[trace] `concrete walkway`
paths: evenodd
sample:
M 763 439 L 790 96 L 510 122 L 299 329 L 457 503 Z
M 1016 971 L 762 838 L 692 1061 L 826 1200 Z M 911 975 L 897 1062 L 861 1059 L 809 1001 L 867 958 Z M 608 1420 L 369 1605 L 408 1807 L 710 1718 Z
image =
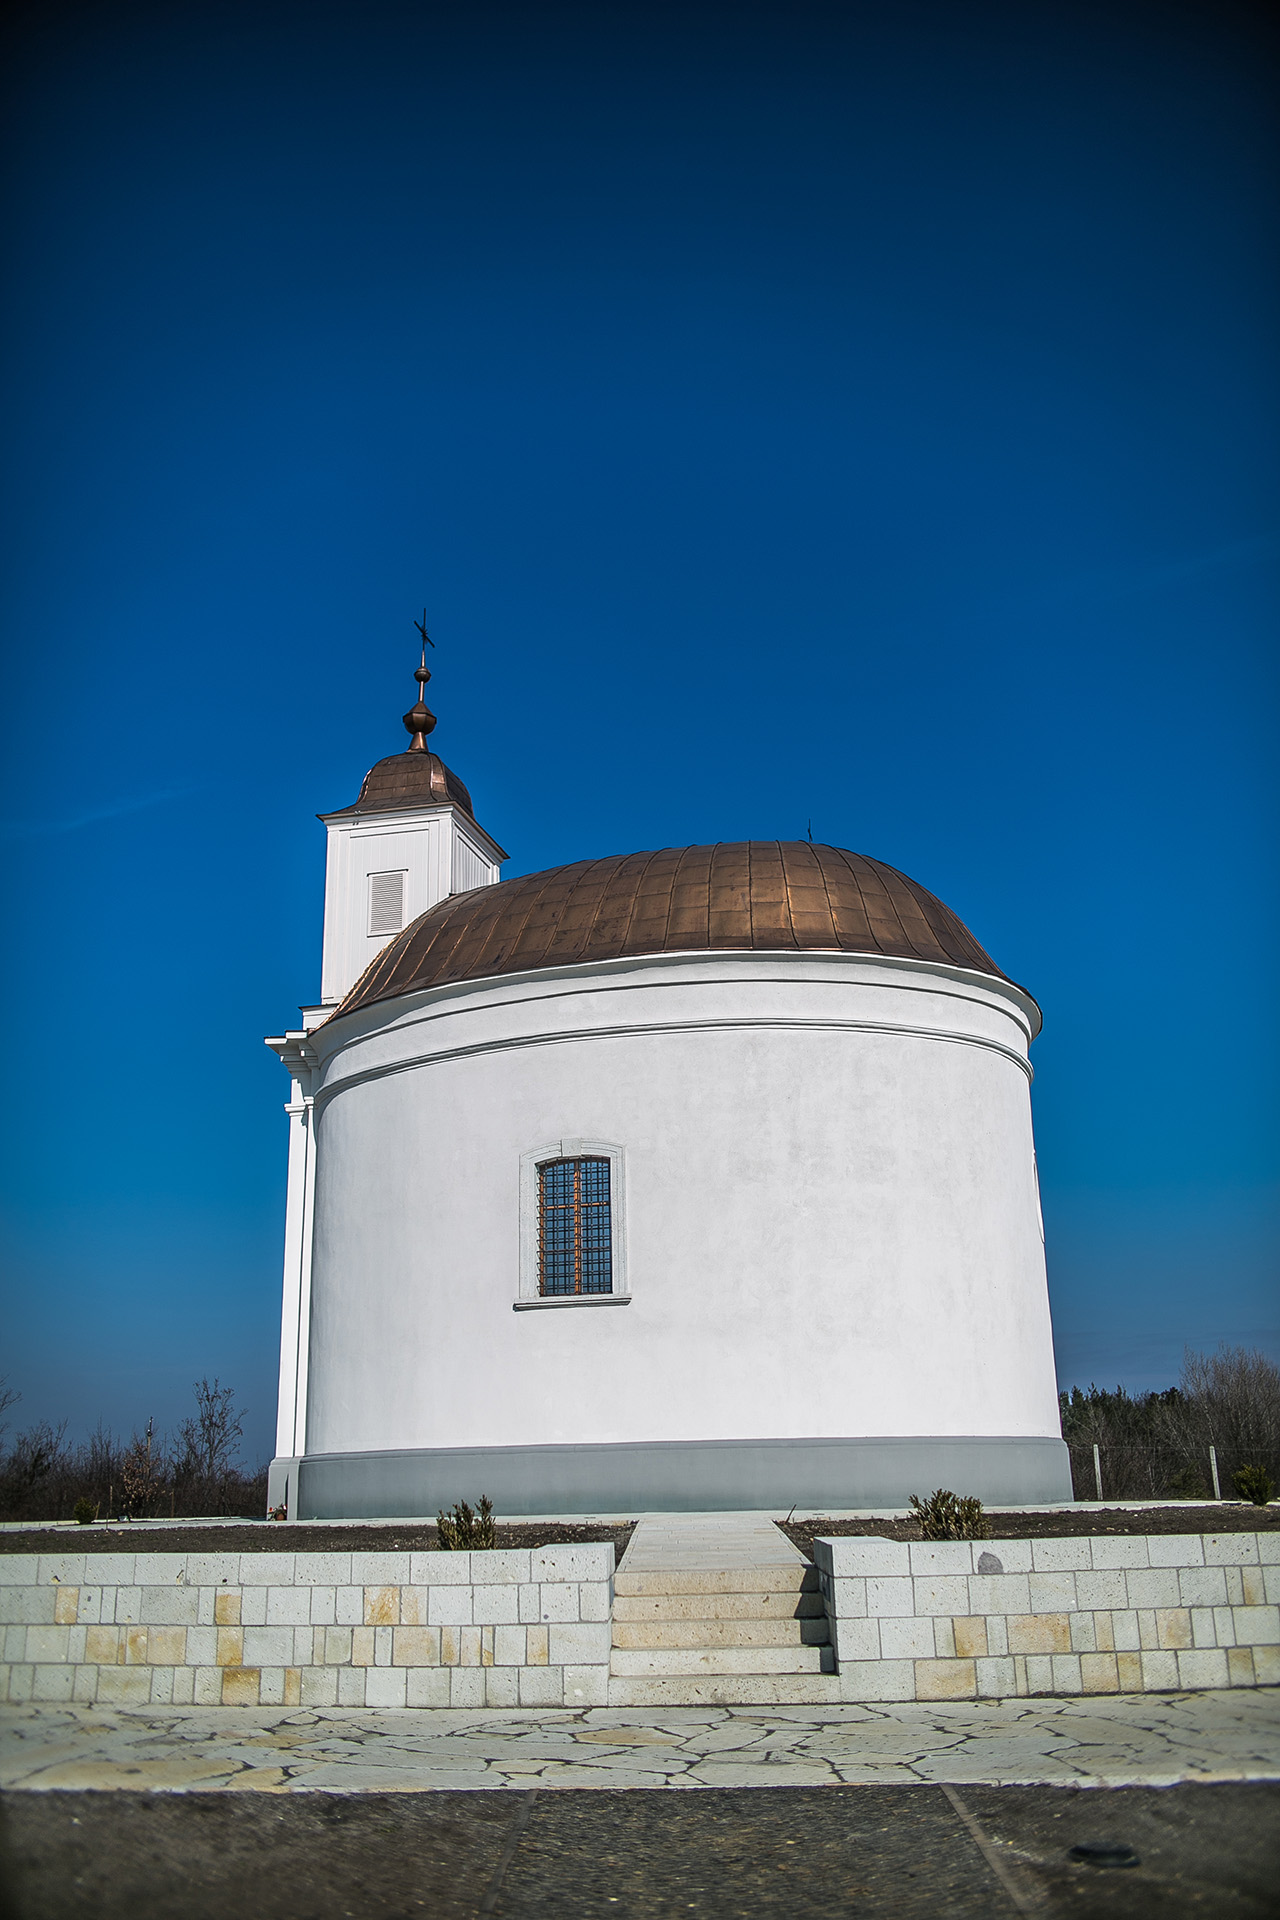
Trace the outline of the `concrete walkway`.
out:
M 843 1783 L 1064 1784 L 1107 1786 L 1280 1779 L 1280 1689 L 1106 1698 L 922 1705 L 471 1712 L 460 1710 L 102 1708 L 38 1705 L 0 1709 L 0 1786 L 7 1790 L 126 1788 L 162 1791 L 423 1791 L 452 1789 L 806 1787 Z

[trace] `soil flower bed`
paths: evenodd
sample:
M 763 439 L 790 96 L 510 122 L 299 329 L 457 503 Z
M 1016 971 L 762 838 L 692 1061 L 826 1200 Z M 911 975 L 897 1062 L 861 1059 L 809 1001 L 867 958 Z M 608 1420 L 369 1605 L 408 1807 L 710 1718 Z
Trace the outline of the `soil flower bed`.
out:
M 1233 1502 L 1207 1502 L 1181 1505 L 1113 1508 L 1093 1506 L 1062 1510 L 1022 1512 L 988 1508 L 991 1537 L 1004 1539 L 1061 1538 L 1083 1536 L 1255 1532 L 1280 1528 L 1280 1502 L 1263 1507 Z M 898 1541 L 919 1541 L 924 1537 L 916 1518 L 870 1517 L 837 1520 L 793 1519 L 777 1524 L 807 1558 L 813 1558 L 813 1537 L 880 1537 Z

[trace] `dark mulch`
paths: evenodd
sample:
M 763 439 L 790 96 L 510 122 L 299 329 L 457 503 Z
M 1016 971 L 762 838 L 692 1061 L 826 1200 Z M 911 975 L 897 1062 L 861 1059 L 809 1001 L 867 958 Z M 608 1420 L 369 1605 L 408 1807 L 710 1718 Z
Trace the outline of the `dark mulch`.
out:
M 260 1521 L 216 1526 L 177 1522 L 162 1527 L 94 1524 L 83 1527 L 72 1525 L 0 1532 L 0 1553 L 141 1553 L 348 1552 L 434 1551 L 439 1549 L 438 1529 L 434 1525 L 413 1523 L 366 1526 L 357 1522 L 342 1525 Z M 498 1525 L 495 1544 L 498 1549 L 528 1549 L 551 1545 L 613 1541 L 619 1561 L 634 1530 L 634 1521 L 615 1525 L 556 1523 Z
M 1189 1534 L 1263 1531 L 1280 1527 L 1280 1503 L 1263 1508 L 1241 1503 L 1206 1502 L 1193 1505 L 1131 1509 L 1090 1508 L 1074 1511 L 1023 1513 L 988 1509 L 991 1537 L 1000 1539 L 1057 1538 L 1091 1535 Z M 798 1519 L 777 1523 L 797 1547 L 811 1559 L 813 1537 L 878 1537 L 901 1541 L 918 1541 L 924 1538 L 917 1520 L 897 1518 L 861 1518 L 840 1520 Z

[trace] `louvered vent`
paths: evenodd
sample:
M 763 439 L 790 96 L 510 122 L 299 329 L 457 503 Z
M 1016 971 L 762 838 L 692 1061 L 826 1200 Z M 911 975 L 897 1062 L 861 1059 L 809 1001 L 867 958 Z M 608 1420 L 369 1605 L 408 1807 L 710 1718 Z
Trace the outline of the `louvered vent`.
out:
M 399 932 L 404 924 L 404 885 L 406 876 L 403 871 L 372 873 L 369 877 L 369 935 L 385 935 Z

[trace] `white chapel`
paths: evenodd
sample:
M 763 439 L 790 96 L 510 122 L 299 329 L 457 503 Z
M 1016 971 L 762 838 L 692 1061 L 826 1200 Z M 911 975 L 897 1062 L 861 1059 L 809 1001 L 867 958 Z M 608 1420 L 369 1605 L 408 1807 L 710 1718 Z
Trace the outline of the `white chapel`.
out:
M 486 1493 L 500 1514 L 865 1507 L 944 1486 L 1007 1505 L 1071 1498 L 1068 1455 L 1060 1434 L 1030 1100 L 1029 1048 L 1041 1025 L 1036 1002 L 1002 973 L 955 914 L 912 878 L 863 854 L 805 842 L 742 842 L 612 855 L 503 881 L 504 849 L 477 821 L 467 788 L 430 748 L 424 647 L 408 748 L 376 763 L 352 804 L 322 817 L 328 833 L 321 1001 L 272 1046 L 292 1076 L 278 1432 L 270 1496 L 294 1517 L 422 1516 Z

